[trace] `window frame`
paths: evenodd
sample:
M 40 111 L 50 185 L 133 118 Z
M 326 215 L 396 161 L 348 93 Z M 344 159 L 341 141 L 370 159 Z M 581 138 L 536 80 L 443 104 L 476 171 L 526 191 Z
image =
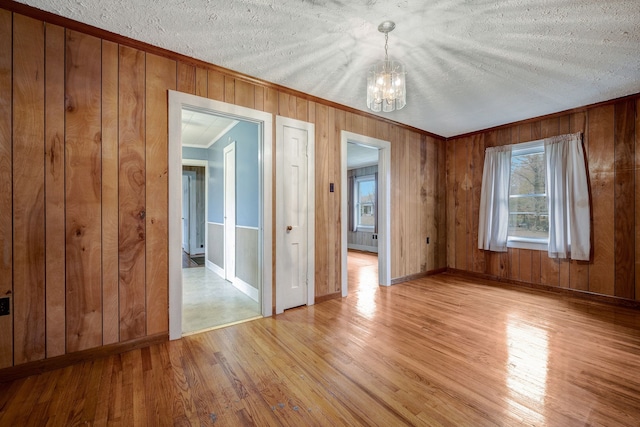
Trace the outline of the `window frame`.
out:
M 507 231 L 507 247 L 510 248 L 529 249 L 533 250 L 548 251 L 548 246 L 549 238 L 531 238 L 516 236 L 510 236 Z M 513 145 L 511 155 L 512 163 L 514 157 L 522 156 L 541 152 L 544 156 L 544 140 L 537 140 Z M 513 195 L 509 192 L 509 201 L 513 198 L 532 197 L 538 197 L 542 196 L 547 197 L 546 190 L 547 187 L 546 182 L 547 177 L 545 171 L 545 193 L 541 194 Z M 509 215 L 511 215 L 511 211 L 509 208 Z M 510 173 L 510 181 L 512 177 Z
M 372 181 L 374 185 L 374 190 L 377 190 L 377 183 L 374 174 L 365 175 L 359 176 L 354 177 L 354 217 L 355 215 L 354 221 L 355 227 L 357 231 L 372 232 L 375 230 L 375 225 L 360 225 L 360 209 L 361 205 L 360 200 L 360 183 L 365 182 Z M 372 211 L 372 215 L 374 218 L 374 224 L 376 212 L 375 207 L 375 203 L 373 203 Z

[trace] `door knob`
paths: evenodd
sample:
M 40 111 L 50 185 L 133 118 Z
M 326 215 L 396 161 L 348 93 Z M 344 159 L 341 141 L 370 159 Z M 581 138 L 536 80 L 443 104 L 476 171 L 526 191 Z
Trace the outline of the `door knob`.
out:
M 288 226 L 287 227 L 287 231 L 291 231 L 292 230 L 292 226 L 290 225 Z

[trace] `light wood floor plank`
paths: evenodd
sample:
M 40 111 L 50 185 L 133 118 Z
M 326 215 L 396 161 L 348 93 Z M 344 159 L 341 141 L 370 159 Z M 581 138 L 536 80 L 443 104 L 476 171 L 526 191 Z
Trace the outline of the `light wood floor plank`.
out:
M 82 422 L 97 425 L 223 425 L 296 426 L 374 425 L 483 426 L 526 425 L 572 426 L 592 425 L 638 426 L 640 409 L 640 311 L 445 273 L 390 287 L 379 287 L 363 278 L 374 273 L 375 257 L 356 261 L 362 271 L 349 272 L 349 297 L 291 310 L 274 318 L 266 318 L 213 331 L 7 383 L 0 383 L 0 425 L 63 425 Z

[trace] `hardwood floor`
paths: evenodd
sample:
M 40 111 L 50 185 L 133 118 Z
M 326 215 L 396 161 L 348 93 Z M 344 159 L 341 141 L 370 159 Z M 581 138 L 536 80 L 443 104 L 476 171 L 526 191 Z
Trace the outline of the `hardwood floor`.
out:
M 182 251 L 182 268 L 196 268 L 200 267 L 195 261 L 190 258 L 189 254 L 185 253 L 187 252 Z
M 363 290 L 369 291 L 373 289 L 377 289 L 379 283 L 378 278 L 378 257 L 376 253 L 353 250 L 348 250 L 347 255 L 348 292 Z
M 586 425 L 637 426 L 640 419 L 640 311 L 446 274 L 442 274 L 388 287 L 375 287 L 373 292 L 353 292 L 346 298 L 286 311 L 283 315 L 245 323 L 11 382 L 0 384 L 0 426 L 8 425 L 281 425 L 369 425 L 387 426 L 406 425 L 505 426 L 518 425 L 581 426 Z

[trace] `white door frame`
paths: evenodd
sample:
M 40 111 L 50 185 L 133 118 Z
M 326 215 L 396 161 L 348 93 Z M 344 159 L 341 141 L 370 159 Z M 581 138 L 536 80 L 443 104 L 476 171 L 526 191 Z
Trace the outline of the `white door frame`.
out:
M 182 110 L 185 106 L 259 124 L 260 134 L 259 148 L 260 164 L 262 171 L 260 175 L 261 205 L 259 228 L 261 234 L 259 244 L 259 266 L 261 274 L 261 311 L 263 316 L 272 316 L 272 162 L 273 118 L 272 114 L 180 92 L 169 90 L 169 157 L 168 161 L 169 189 L 168 211 L 169 217 L 169 336 L 171 340 L 182 338 L 182 289 L 181 242 L 181 210 L 182 184 L 181 180 L 182 148 L 181 142 Z
M 205 167 L 204 181 L 205 179 L 204 191 L 204 195 L 203 199 L 205 213 L 204 214 L 204 234 L 203 238 L 204 246 L 204 252 L 205 260 L 208 260 L 207 238 L 208 231 L 207 227 L 208 227 L 207 221 L 208 215 L 208 198 L 209 164 L 207 160 L 189 159 L 181 159 L 182 166 L 188 166 Z
M 347 144 L 350 142 L 371 147 L 378 148 L 378 232 L 378 268 L 379 284 L 385 286 L 391 286 L 390 225 L 390 210 L 391 194 L 390 190 L 391 142 L 346 131 L 341 131 L 341 243 L 341 255 L 342 297 L 347 296 L 348 290 L 347 262 L 348 212 L 347 187 L 348 183 L 347 174 Z
M 189 200 L 190 198 L 191 189 L 190 182 L 190 176 L 183 171 L 182 174 L 182 207 L 181 211 L 182 215 L 182 248 L 184 253 L 191 254 L 191 241 L 190 243 L 191 235 L 190 231 L 191 229 L 190 219 L 191 213 L 191 209 L 190 200 L 186 202 L 184 195 L 186 190 L 189 194 Z
M 282 197 L 284 185 L 283 167 L 284 159 L 284 127 L 288 126 L 306 130 L 308 135 L 307 148 L 307 182 L 308 188 L 307 235 L 307 305 L 315 304 L 315 126 L 311 123 L 280 116 L 276 116 L 276 220 L 276 250 L 279 254 L 285 243 L 286 224 L 284 222 L 283 208 L 284 204 Z M 282 278 L 276 276 L 276 315 L 284 311 L 284 299 L 279 296 L 283 293 Z M 276 262 L 279 262 L 276 256 Z M 278 274 L 278 268 L 275 273 Z
M 236 260 L 235 255 L 236 241 L 235 237 L 236 225 L 236 168 L 235 162 L 236 156 L 236 142 L 233 141 L 223 149 L 223 196 L 224 252 L 224 278 L 233 284 L 235 280 L 235 264 Z M 231 151 L 233 158 L 233 166 L 228 168 L 227 157 Z M 228 209 L 231 205 L 233 218 L 228 218 Z
M 189 199 L 188 203 L 189 207 L 188 230 L 188 252 L 190 256 L 198 255 L 197 248 L 197 204 L 196 200 L 197 196 L 197 173 L 194 171 L 183 171 L 183 176 L 187 176 L 189 180 Z

